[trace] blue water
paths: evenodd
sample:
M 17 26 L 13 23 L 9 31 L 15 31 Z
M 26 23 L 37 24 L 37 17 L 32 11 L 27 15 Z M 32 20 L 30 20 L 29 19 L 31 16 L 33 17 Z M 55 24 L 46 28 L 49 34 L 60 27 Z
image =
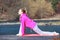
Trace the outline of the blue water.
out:
M 14 24 L 16 25 L 0 25 L 0 35 L 14 35 L 18 33 L 19 29 L 19 24 Z M 50 32 L 55 31 L 59 33 L 60 33 L 60 25 L 53 25 L 49 26 L 51 25 L 42 26 L 38 25 L 39 28 L 44 31 L 52 31 Z M 28 28 L 26 28 L 25 31 L 26 34 L 31 33 L 36 33 L 34 31 Z

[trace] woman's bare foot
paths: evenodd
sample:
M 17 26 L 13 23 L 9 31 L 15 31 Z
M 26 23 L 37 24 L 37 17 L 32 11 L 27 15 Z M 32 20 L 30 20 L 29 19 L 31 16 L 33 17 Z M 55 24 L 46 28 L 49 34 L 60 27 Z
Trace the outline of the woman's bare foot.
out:
M 54 32 L 54 36 L 58 36 L 59 34 L 60 33 Z
M 42 33 L 44 34 L 38 34 L 41 36 L 58 36 L 60 34 L 56 32 L 52 32 L 51 34 L 46 34 Z

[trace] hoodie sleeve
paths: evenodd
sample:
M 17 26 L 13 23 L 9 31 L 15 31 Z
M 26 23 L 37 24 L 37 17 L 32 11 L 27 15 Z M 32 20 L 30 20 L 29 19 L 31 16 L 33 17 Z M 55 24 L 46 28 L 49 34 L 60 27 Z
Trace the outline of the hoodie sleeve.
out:
M 25 26 L 24 23 L 24 17 L 22 17 L 21 20 L 21 27 L 20 25 L 22 34 L 24 34 L 24 30 Z

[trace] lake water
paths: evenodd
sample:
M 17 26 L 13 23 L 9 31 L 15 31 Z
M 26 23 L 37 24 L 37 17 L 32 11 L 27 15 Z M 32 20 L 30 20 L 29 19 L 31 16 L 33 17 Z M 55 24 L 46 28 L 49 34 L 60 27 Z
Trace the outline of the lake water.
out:
M 18 33 L 19 29 L 19 24 L 14 24 L 12 25 L 0 25 L 0 35 L 14 35 Z M 59 33 L 60 33 L 60 25 L 48 25 L 44 26 L 38 25 L 39 28 L 44 31 L 52 31 L 50 32 L 55 31 Z M 34 31 L 28 28 L 26 28 L 25 31 L 26 35 L 27 34 L 31 33 L 29 34 L 34 33 L 36 33 Z

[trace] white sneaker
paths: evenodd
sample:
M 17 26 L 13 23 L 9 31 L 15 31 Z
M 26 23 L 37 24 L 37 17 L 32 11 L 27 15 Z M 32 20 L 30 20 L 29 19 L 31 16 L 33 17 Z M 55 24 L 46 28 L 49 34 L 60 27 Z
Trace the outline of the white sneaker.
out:
M 16 36 L 22 36 L 22 34 L 16 34 Z

